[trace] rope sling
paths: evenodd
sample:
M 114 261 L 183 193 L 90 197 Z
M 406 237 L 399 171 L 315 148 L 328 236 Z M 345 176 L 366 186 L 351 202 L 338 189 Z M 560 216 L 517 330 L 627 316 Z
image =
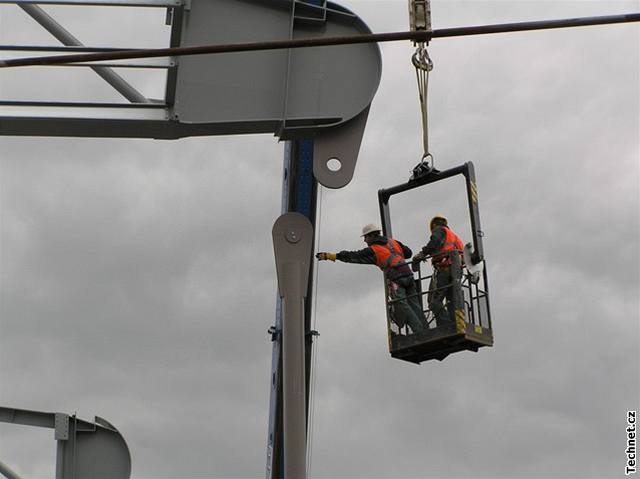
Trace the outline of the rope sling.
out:
M 429 55 L 426 47 L 424 43 L 420 43 L 417 47 L 416 51 L 412 56 L 412 63 L 415 68 L 420 104 L 422 124 L 423 149 L 422 162 L 428 162 L 429 158 L 433 163 L 433 157 L 429 149 L 428 126 L 428 90 L 429 74 L 433 68 L 433 63 Z
M 412 178 L 416 178 L 422 174 L 429 172 L 434 168 L 434 159 L 429 147 L 428 124 L 428 92 L 429 74 L 433 69 L 434 65 L 428 53 L 427 48 L 428 42 L 414 42 L 416 49 L 411 58 L 411 61 L 415 69 L 421 113 L 423 151 L 420 162 L 413 170 Z M 431 21 L 430 0 L 409 0 L 409 5 L 410 27 L 411 31 L 431 31 Z

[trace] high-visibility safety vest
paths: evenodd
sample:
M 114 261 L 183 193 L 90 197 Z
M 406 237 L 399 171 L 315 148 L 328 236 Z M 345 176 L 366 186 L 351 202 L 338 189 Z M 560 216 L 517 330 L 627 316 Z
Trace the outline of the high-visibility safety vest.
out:
M 402 248 L 396 240 L 392 239 L 388 239 L 386 245 L 376 244 L 370 245 L 370 248 L 374 251 L 376 260 L 376 265 L 388 275 L 393 275 L 394 270 L 398 270 L 402 268 L 395 268 L 395 266 L 404 263 L 404 256 Z
M 460 238 L 452 230 L 445 226 L 442 226 L 446 235 L 444 244 L 437 252 L 433 254 L 432 263 L 436 268 L 441 268 L 449 266 L 452 264 L 452 259 L 453 251 L 460 255 L 461 260 L 462 258 L 462 252 L 464 248 L 464 244 Z

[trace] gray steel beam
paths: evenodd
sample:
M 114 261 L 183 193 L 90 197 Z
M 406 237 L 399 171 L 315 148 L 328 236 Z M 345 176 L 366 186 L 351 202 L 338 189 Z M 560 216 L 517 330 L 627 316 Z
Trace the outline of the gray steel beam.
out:
M 282 331 L 283 393 L 284 479 L 306 479 L 306 406 L 305 373 L 304 300 L 306 296 L 313 241 L 313 228 L 309 220 L 303 214 L 293 212 L 282 215 L 276 221 L 272 231 L 277 272 L 279 293 L 282 299 L 283 308 Z
M 55 427 L 54 415 L 52 413 L 19 409 L 3 407 L 0 407 L 0 422 L 31 426 L 40 427 L 51 428 Z
M 0 474 L 4 475 L 5 478 L 10 479 L 21 479 L 19 475 L 8 466 L 1 461 L 0 462 Z
M 145 137 L 172 139 L 189 136 L 254 133 L 274 133 L 282 140 L 313 139 L 314 176 L 326 187 L 340 188 L 349 182 L 353 174 L 369 107 L 381 78 L 381 54 L 376 44 L 308 49 L 304 51 L 251 53 L 247 55 L 221 55 L 205 59 L 183 57 L 168 69 L 164 104 L 148 103 L 130 105 L 135 107 L 153 105 L 164 109 L 150 112 L 119 110 L 95 102 L 95 110 L 82 112 L 78 105 L 55 103 L 40 106 L 33 103 L 0 104 L 0 135 L 107 137 Z M 182 6 L 170 8 L 171 38 L 169 52 L 198 48 L 189 46 L 235 41 L 242 49 L 254 44 L 286 47 L 279 39 L 317 41 L 319 36 L 362 39 L 357 33 L 371 34 L 369 27 L 352 12 L 329 1 L 299 0 L 191 0 Z M 0 68 L 23 64 L 25 58 L 0 59 Z M 84 63 L 116 60 L 84 56 Z M 98 55 L 131 54 L 130 51 L 102 51 Z M 255 71 L 261 71 L 261 88 L 255 88 Z M 60 56 L 44 56 L 47 65 Z M 250 29 L 234 28 L 248 23 L 255 26 Z M 340 168 L 332 167 L 338 159 Z
M 0 407 L 0 422 L 22 425 L 57 429 L 59 420 L 56 416 L 60 416 L 60 413 L 54 413 L 3 407 Z M 77 431 L 94 431 L 96 428 L 95 424 L 83 420 L 75 419 Z
M 67 46 L 84 46 L 82 43 L 37 5 L 25 3 L 19 3 L 18 6 L 63 44 Z M 110 68 L 105 66 L 91 66 L 90 68 L 94 71 L 128 100 L 133 103 L 149 103 L 150 101 L 119 75 Z
M 172 7 L 183 6 L 186 0 L 0 0 L 0 4 L 32 4 L 89 6 L 115 6 L 138 7 Z
M 116 428 L 106 420 L 96 416 L 93 422 L 84 421 L 64 413 L 55 413 L 0 407 L 0 422 L 54 429 L 54 438 L 57 442 L 56 479 L 129 479 L 131 470 L 131 456 L 125 440 Z
M 131 104 L 81 103 L 35 102 L 24 102 L 18 101 L 6 102 L 0 101 L 0 133 L 5 134 L 1 117 L 9 117 L 15 119 L 24 119 L 24 121 L 33 121 L 32 113 L 33 107 L 38 107 L 40 114 L 44 117 L 55 118 L 57 122 L 64 123 L 65 120 L 105 121 L 103 134 L 109 133 L 111 126 L 108 121 L 137 121 L 141 123 L 141 128 L 146 128 L 145 122 L 159 122 L 166 123 L 166 116 L 165 105 L 160 103 Z M 127 136 L 125 131 L 118 131 L 114 136 Z M 59 136 L 65 136 L 65 134 L 56 135 L 56 130 L 52 129 L 50 135 Z

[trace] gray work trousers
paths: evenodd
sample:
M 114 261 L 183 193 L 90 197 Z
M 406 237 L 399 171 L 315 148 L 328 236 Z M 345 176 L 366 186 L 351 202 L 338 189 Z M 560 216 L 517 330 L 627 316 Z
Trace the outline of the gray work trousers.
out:
M 455 324 L 455 312 L 456 306 L 461 307 L 462 300 L 461 298 L 462 292 L 460 289 L 461 269 L 459 276 L 455 279 L 451 268 L 450 266 L 435 270 L 429 287 L 428 300 L 429 309 L 433 312 L 436 322 L 438 328 L 449 325 Z M 447 306 L 445 307 L 444 302 L 445 298 Z
M 395 323 L 401 326 L 407 323 L 414 333 L 424 332 L 427 328 L 422 309 L 417 295 L 417 291 L 413 276 L 400 277 L 394 281 L 390 281 L 391 296 L 394 301 L 393 308 L 393 317 Z

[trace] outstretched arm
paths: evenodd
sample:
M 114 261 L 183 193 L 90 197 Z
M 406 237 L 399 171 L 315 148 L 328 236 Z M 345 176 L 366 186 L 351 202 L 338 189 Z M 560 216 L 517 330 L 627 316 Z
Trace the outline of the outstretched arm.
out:
M 343 262 L 361 264 L 376 264 L 375 254 L 371 248 L 367 247 L 360 250 L 354 251 L 340 251 L 337 255 L 337 259 Z
M 344 250 L 337 253 L 320 252 L 316 254 L 316 258 L 321 261 L 326 260 L 335 261 L 336 259 L 341 262 L 361 264 L 375 264 L 375 254 L 372 249 L 367 247 L 363 249 L 355 251 L 348 251 Z

